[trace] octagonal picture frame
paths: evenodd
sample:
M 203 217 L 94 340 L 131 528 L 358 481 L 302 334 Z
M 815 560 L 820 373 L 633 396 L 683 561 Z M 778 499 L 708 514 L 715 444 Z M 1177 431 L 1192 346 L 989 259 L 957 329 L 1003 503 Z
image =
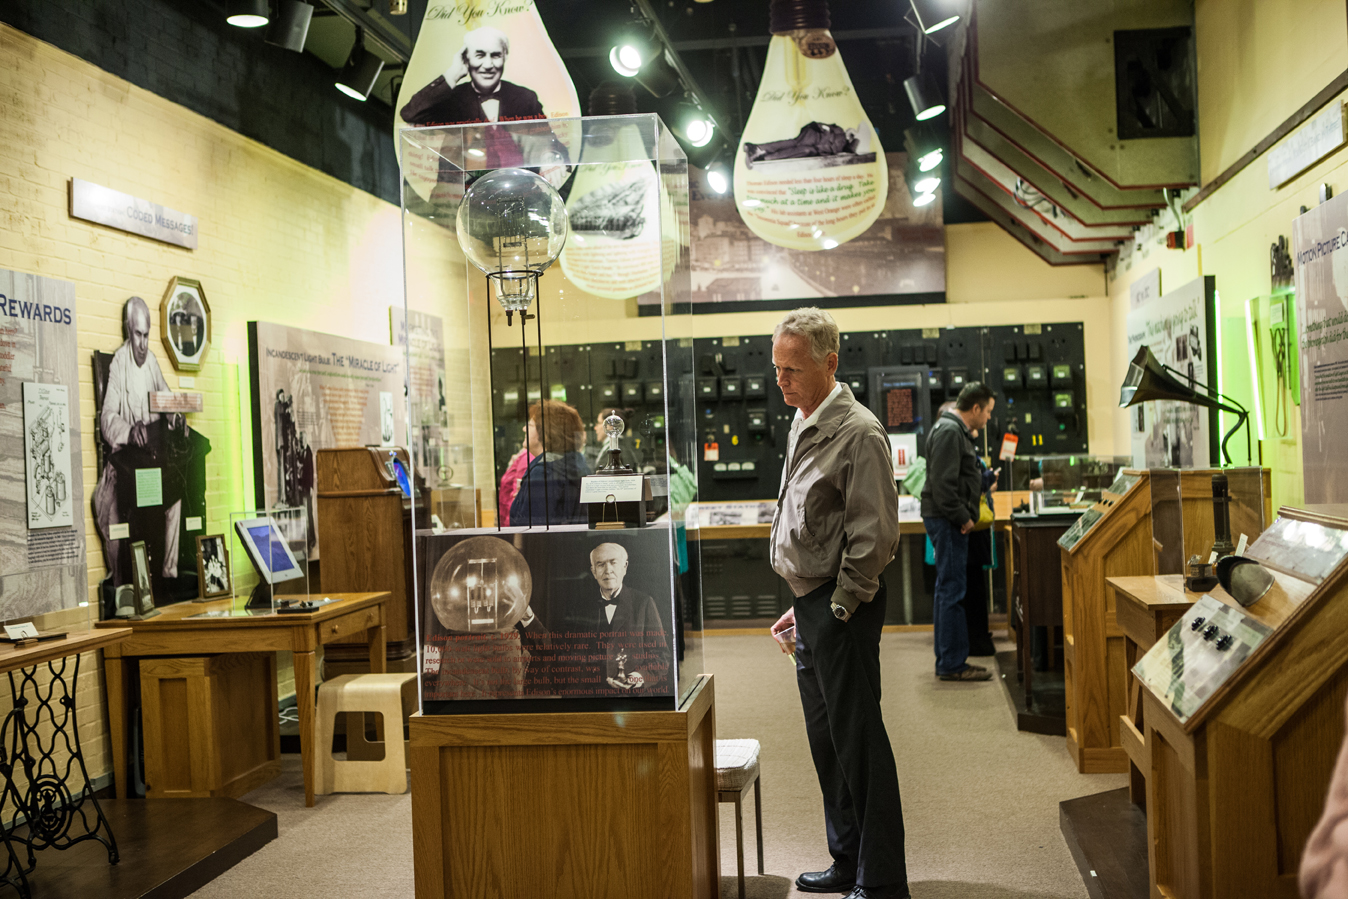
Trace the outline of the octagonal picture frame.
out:
M 200 371 L 211 342 L 211 311 L 201 281 L 180 276 L 174 276 L 170 281 L 160 306 L 161 339 L 175 370 L 182 372 Z

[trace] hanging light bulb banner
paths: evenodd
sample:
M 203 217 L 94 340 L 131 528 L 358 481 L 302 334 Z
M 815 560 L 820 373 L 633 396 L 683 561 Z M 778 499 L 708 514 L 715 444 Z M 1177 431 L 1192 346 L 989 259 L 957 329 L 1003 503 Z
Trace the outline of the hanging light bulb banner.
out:
M 945 249 L 940 188 L 926 200 L 913 193 L 905 182 L 906 153 L 887 153 L 887 198 L 870 226 L 849 242 L 831 246 L 826 240 L 822 250 L 786 248 L 769 242 L 749 227 L 732 197 L 716 190 L 709 172 L 689 167 L 690 202 L 689 213 L 696 239 L 692 244 L 690 264 L 692 307 L 700 311 L 745 311 L 756 308 L 791 308 L 805 301 L 826 306 L 908 303 L 939 303 L 945 301 Z
M 396 132 L 407 127 L 477 123 L 487 124 L 581 116 L 581 109 L 574 85 L 539 16 L 533 0 L 460 0 L 454 3 L 431 3 L 427 11 L 395 105 L 395 144 L 403 151 Z M 411 151 L 418 157 L 403 164 L 410 184 L 424 198 L 441 178 L 442 160 L 467 155 L 462 168 L 490 168 L 523 164 L 524 157 L 539 158 L 510 137 L 488 127 L 477 133 L 475 146 L 461 146 L 462 138 L 456 133 L 453 147 L 443 147 L 433 139 Z M 559 144 L 554 162 L 559 165 L 567 163 L 568 150 Z M 558 140 L 544 128 L 539 136 L 546 140 Z
M 771 40 L 759 90 L 735 156 L 734 191 L 736 204 L 747 227 L 772 244 L 798 250 L 831 249 L 860 235 L 880 216 L 888 191 L 885 154 L 876 133 L 859 100 L 828 27 L 828 9 L 825 0 L 773 0 Z

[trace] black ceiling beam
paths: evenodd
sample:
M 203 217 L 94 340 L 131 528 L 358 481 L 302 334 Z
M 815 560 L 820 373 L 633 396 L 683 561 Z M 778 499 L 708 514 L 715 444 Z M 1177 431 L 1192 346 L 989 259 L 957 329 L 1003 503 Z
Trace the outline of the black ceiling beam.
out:
M 674 52 L 728 49 L 734 47 L 765 46 L 770 42 L 772 34 L 673 42 L 669 45 Z M 835 41 L 866 40 L 885 40 L 913 35 L 913 29 L 904 27 L 850 30 L 831 32 Z M 578 47 L 574 48 L 559 48 L 559 54 L 565 58 L 607 57 L 611 47 Z
M 322 0 L 330 9 L 356 27 L 364 30 L 367 46 L 373 44 L 396 61 L 405 64 L 410 60 L 412 45 L 408 36 L 373 17 L 353 0 Z

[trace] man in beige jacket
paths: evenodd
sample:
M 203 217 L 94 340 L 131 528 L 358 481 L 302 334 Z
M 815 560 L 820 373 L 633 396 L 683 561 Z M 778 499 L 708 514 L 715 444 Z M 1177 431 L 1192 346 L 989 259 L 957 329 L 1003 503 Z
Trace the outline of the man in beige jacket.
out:
M 773 365 L 785 403 L 798 409 L 791 429 L 770 543 L 772 567 L 791 586 L 795 604 L 773 627 L 774 635 L 794 625 L 798 683 L 811 751 L 823 795 L 828 848 L 834 862 L 826 871 L 802 873 L 796 883 L 801 891 L 848 893 L 850 899 L 901 899 L 908 896 L 903 823 L 895 761 L 881 715 L 879 646 L 887 599 L 882 574 L 899 544 L 897 498 L 887 438 L 878 420 L 834 376 L 838 363 L 839 331 L 829 314 L 809 307 L 789 313 L 773 332 Z

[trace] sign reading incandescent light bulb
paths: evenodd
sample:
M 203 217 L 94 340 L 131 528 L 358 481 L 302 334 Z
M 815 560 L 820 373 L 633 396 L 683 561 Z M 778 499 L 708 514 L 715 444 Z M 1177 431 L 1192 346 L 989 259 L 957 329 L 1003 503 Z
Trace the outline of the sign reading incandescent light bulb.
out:
M 762 82 L 736 154 L 734 191 L 737 208 L 746 225 L 765 241 L 795 250 L 831 249 L 863 233 L 882 212 L 888 189 L 886 161 L 877 136 L 860 103 L 827 27 L 779 29 L 774 2 L 774 25 Z M 822 2 L 807 4 L 796 0 L 796 6 L 808 7 L 805 18 L 827 22 L 827 8 Z
M 581 116 L 580 106 L 574 85 L 539 16 L 533 0 L 503 3 L 492 0 L 461 0 L 430 2 L 396 102 L 395 132 L 407 127 L 482 123 L 485 127 L 464 146 L 456 136 L 454 147 L 443 148 L 450 159 L 465 153 L 480 169 L 539 164 L 539 148 L 520 145 L 520 137 L 507 135 L 491 125 L 530 120 Z M 440 179 L 441 146 L 410 146 L 404 151 L 416 157 L 403 162 L 410 181 L 422 196 Z M 542 128 L 537 136 L 542 147 L 557 143 L 549 128 Z M 564 151 L 555 162 L 565 164 Z

